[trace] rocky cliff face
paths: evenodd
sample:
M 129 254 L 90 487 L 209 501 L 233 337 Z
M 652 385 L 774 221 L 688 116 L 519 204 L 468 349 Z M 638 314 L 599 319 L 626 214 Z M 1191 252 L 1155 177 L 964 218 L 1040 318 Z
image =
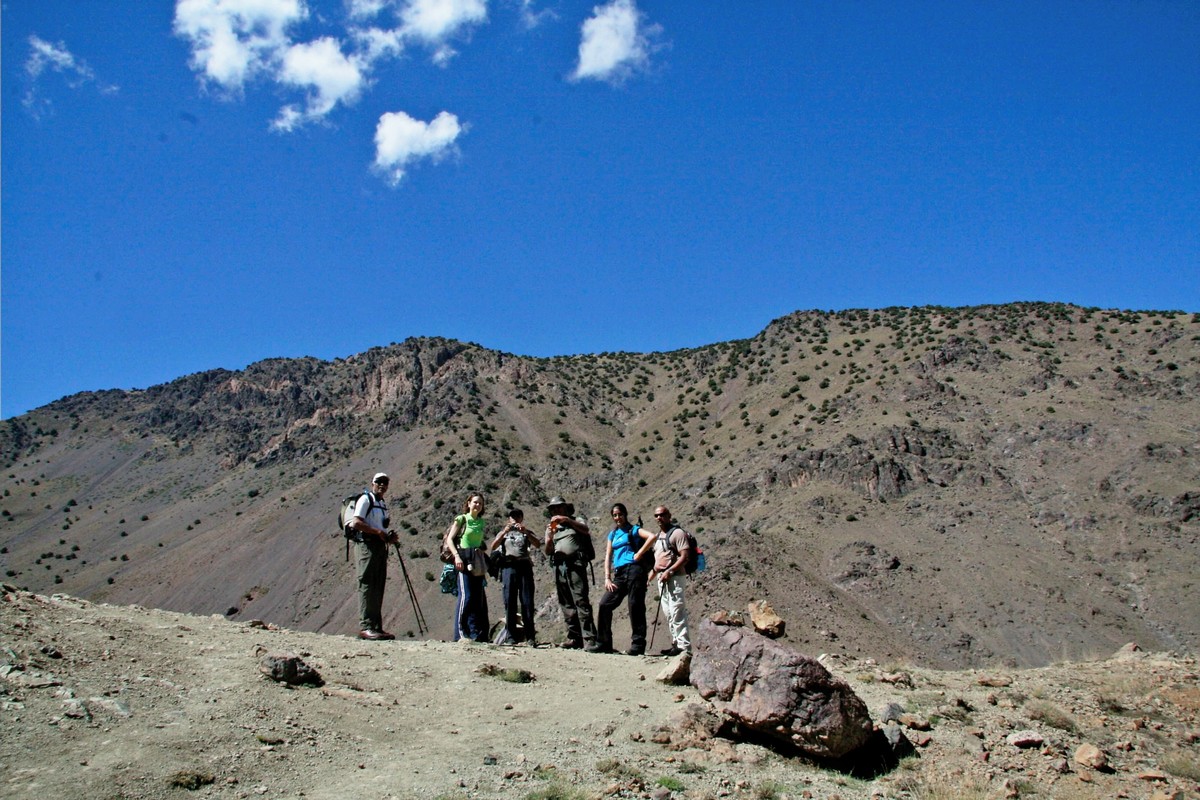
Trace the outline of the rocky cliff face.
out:
M 993 307 L 800 312 L 776 321 L 755 338 L 673 353 L 591 355 L 535 360 L 444 339 L 412 339 L 341 360 L 272 359 L 236 372 L 216 369 L 142 391 L 83 393 L 0 424 L 0 454 L 6 466 L 0 524 L 0 563 L 9 581 L 35 591 L 65 591 L 92 599 L 272 621 L 309 630 L 348 631 L 354 624 L 351 570 L 332 531 L 338 501 L 380 467 L 393 475 L 391 506 L 415 593 L 439 636 L 448 636 L 450 605 L 435 589 L 436 541 L 468 491 L 484 491 L 495 527 L 506 503 L 523 507 L 536 522 L 549 495 L 566 494 L 602 535 L 614 500 L 645 516 L 661 502 L 700 537 L 711 567 L 690 584 L 696 611 L 741 605 L 762 596 L 795 621 L 788 634 L 800 648 L 955 666 L 1005 661 L 1024 665 L 1108 653 L 1131 639 L 1156 649 L 1194 649 L 1200 641 L 1197 528 L 1200 488 L 1200 317 L 1174 312 L 1101 311 L 1049 303 Z M 394 562 L 388 612 L 401 632 L 415 626 Z M 551 592 L 550 573 L 541 568 L 537 594 Z

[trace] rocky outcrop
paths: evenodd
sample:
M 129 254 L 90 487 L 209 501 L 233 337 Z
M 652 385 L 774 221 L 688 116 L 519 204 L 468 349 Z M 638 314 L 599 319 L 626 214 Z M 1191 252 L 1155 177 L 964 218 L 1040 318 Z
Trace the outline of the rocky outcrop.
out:
M 913 364 L 913 370 L 920 374 L 931 373 L 941 368 L 953 366 L 970 370 L 986 372 L 998 366 L 1004 360 L 1002 355 L 977 339 L 951 335 L 942 346 L 926 354 Z
M 1139 495 L 1133 498 L 1129 502 L 1130 507 L 1138 513 L 1143 515 L 1170 519 L 1181 523 L 1190 521 L 1200 516 L 1200 491 L 1195 492 L 1186 492 L 1170 499 L 1151 495 Z
M 899 559 L 881 547 L 868 541 L 855 541 L 841 548 L 832 558 L 831 576 L 835 584 L 843 588 L 864 580 L 875 580 L 888 575 L 898 569 L 902 565 Z
M 929 483 L 944 486 L 954 483 L 966 469 L 967 447 L 945 431 L 922 431 L 893 428 L 879 433 L 868 442 L 850 434 L 834 447 L 799 451 L 783 457 L 781 465 L 766 476 L 767 484 L 782 480 L 795 489 L 819 481 L 845 487 L 873 500 L 895 499 L 909 493 L 918 485 Z

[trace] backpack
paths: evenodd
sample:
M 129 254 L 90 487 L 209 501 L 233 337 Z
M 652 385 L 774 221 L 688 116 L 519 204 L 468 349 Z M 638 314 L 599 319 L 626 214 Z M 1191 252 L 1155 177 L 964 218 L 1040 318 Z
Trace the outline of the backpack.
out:
M 689 555 L 684 565 L 685 574 L 690 575 L 706 568 L 706 560 L 703 552 L 700 548 L 696 537 L 688 531 L 684 531 L 688 544 Z M 677 558 L 679 554 L 671 544 L 670 535 L 673 530 L 680 527 L 676 525 L 666 532 L 659 532 L 658 537 L 664 541 L 667 549 Z
M 501 571 L 508 563 L 509 557 L 500 550 L 490 552 L 485 550 L 485 556 L 488 576 L 495 580 L 501 579 Z
M 361 541 L 360 535 L 349 526 L 355 515 L 355 509 L 360 498 L 365 494 L 371 499 L 367 514 L 379 506 L 374 501 L 374 495 L 367 490 L 346 496 L 340 503 L 338 517 L 338 525 L 339 531 L 346 539 L 346 560 L 349 561 L 349 545 L 352 541 L 356 542 Z M 335 537 L 339 534 L 331 532 L 331 536 Z M 385 528 L 389 521 L 385 518 Z
M 641 548 L 643 543 L 640 533 L 642 529 L 640 524 L 633 524 L 630 530 L 626 534 L 628 541 L 628 546 L 632 554 L 636 555 Z
M 579 545 L 578 557 L 587 562 L 595 561 L 596 555 L 591 534 L 580 534 L 576 533 L 576 539 Z
M 569 535 L 573 538 L 578 548 L 572 557 L 586 563 L 594 561 L 596 557 L 594 545 L 591 534 L 581 534 L 573 530 Z M 549 536 L 554 537 L 553 532 Z
M 439 581 L 440 592 L 444 594 L 458 595 L 456 570 L 452 564 L 445 564 L 441 573 Z

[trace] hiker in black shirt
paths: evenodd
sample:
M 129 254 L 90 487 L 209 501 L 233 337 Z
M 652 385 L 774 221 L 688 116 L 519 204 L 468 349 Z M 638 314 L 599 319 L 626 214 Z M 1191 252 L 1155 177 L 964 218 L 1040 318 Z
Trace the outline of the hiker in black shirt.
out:
M 533 563 L 530 552 L 531 547 L 542 548 L 542 541 L 524 525 L 522 509 L 512 508 L 509 513 L 509 521 L 489 545 L 494 555 L 502 559 L 501 577 L 507 635 L 511 643 L 536 646 Z M 520 607 L 520 624 L 518 624 L 518 602 Z

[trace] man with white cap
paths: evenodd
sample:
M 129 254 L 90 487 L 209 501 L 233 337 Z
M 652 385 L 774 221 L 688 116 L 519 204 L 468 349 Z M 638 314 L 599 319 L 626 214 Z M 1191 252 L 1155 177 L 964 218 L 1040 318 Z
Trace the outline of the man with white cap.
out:
M 390 478 L 380 471 L 374 476 L 370 490 L 363 493 L 357 501 L 352 519 L 348 525 L 355 533 L 357 563 L 360 623 L 359 638 L 369 640 L 388 640 L 396 638 L 382 628 L 382 605 L 387 573 L 387 546 L 398 541 L 398 534 L 388 530 L 390 520 L 384 496 L 388 488 Z

